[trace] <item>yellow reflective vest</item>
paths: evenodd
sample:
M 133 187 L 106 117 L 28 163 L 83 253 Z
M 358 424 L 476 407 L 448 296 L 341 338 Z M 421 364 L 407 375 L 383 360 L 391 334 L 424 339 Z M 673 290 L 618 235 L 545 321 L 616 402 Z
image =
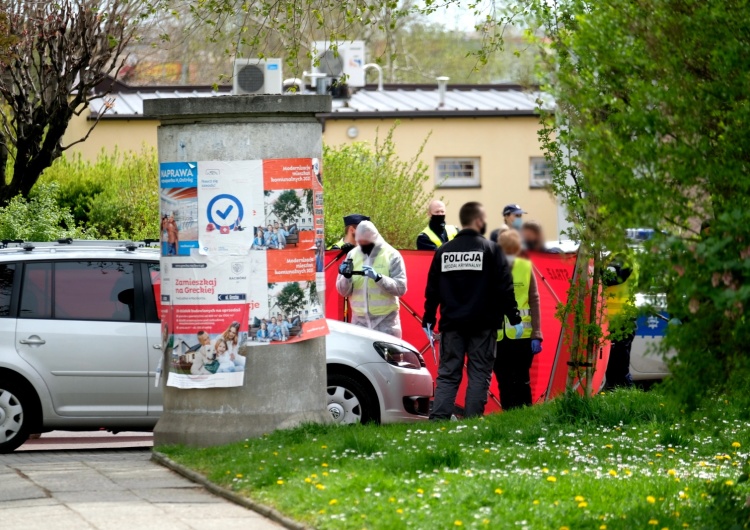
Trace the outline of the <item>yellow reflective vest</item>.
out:
M 444 244 L 439 235 L 432 231 L 429 225 L 421 232 L 426 235 L 427 235 L 431 242 L 438 248 Z M 454 239 L 458 232 L 458 230 L 455 226 L 451 225 L 446 225 L 445 229 L 447 236 L 448 241 Z
M 512 267 L 512 273 L 515 297 L 520 314 L 522 318 L 523 333 L 520 338 L 530 338 L 532 333 L 532 326 L 529 299 L 529 293 L 532 271 L 532 263 L 527 259 L 516 257 L 513 262 Z M 502 340 L 506 333 L 509 339 L 517 339 L 515 329 L 505 316 L 504 328 L 505 326 L 505 334 L 503 329 L 498 331 L 498 341 Z
M 353 313 L 360 317 L 364 317 L 368 314 L 372 316 L 385 316 L 399 309 L 398 298 L 383 291 L 374 280 L 362 275 L 352 276 L 353 290 L 349 300 Z M 384 276 L 390 276 L 390 264 L 395 252 L 389 245 L 382 245 L 372 265 L 374 270 Z M 352 254 L 353 266 L 354 271 L 361 271 L 364 264 L 364 255 L 358 247 Z
M 326 250 L 334 250 L 341 249 L 346 242 L 343 237 L 340 240 L 329 246 L 328 246 Z
M 626 307 L 630 305 L 630 297 L 638 282 L 638 269 L 634 262 L 625 263 L 633 270 L 626 281 L 620 284 L 606 287 L 605 291 L 607 314 L 610 319 L 613 317 L 622 313 Z

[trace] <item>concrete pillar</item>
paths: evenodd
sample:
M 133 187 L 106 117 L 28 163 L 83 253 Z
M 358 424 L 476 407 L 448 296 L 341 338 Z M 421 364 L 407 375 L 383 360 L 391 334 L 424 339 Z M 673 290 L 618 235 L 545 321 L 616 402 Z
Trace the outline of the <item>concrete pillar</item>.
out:
M 164 386 L 164 411 L 155 429 L 155 444 L 184 444 L 194 446 L 220 445 L 267 433 L 276 429 L 292 427 L 304 422 L 325 422 L 330 420 L 326 407 L 326 375 L 325 338 L 316 338 L 296 343 L 257 347 L 248 355 L 243 387 L 187 390 Z M 277 158 L 322 158 L 322 126 L 315 116 L 331 110 L 331 97 L 307 95 L 226 96 L 207 98 L 182 98 L 145 100 L 144 115 L 162 120 L 158 132 L 159 162 L 206 160 L 226 161 Z

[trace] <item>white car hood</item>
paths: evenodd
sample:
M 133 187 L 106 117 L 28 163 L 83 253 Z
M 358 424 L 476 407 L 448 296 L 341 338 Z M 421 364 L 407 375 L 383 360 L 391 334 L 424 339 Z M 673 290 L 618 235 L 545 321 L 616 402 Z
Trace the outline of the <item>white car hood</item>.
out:
M 327 319 L 328 326 L 331 332 L 338 333 L 343 335 L 356 336 L 376 342 L 386 342 L 394 344 L 398 344 L 414 351 L 419 352 L 418 348 L 403 340 L 382 332 L 376 331 L 363 327 L 331 319 Z

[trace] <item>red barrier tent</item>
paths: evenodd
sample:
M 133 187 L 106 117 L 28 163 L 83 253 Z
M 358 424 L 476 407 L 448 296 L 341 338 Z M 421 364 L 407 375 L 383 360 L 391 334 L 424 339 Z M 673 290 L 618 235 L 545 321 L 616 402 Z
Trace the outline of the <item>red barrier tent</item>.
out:
M 536 403 L 549 399 L 564 391 L 570 358 L 569 341 L 563 336 L 561 323 L 555 316 L 559 305 L 566 303 L 571 279 L 574 273 L 576 256 L 572 254 L 556 254 L 538 253 L 531 256 L 535 276 L 539 287 L 542 315 L 543 351 L 535 357 L 531 371 L 532 400 Z M 427 367 L 435 379 L 437 375 L 437 365 L 428 341 L 422 329 L 421 319 L 424 309 L 424 296 L 427 276 L 433 255 L 431 251 L 401 250 L 405 262 L 407 275 L 407 291 L 401 302 L 401 316 L 403 339 L 416 347 L 423 353 Z M 344 321 L 345 303 L 343 298 L 337 294 L 335 287 L 339 262 L 333 263 L 340 251 L 327 251 L 326 256 L 326 318 Z M 599 388 L 602 383 L 608 357 L 608 342 L 600 352 L 594 380 L 594 388 Z M 493 375 L 490 390 L 491 394 L 484 413 L 496 412 L 501 409 L 497 384 Z M 467 380 L 464 376 L 457 400 L 458 406 L 463 406 Z M 439 350 L 437 356 L 439 362 Z

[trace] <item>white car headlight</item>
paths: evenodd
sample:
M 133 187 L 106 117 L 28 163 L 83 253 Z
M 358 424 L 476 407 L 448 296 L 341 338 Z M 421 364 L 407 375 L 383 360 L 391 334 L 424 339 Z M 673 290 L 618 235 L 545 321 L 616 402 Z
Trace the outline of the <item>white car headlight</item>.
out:
M 378 354 L 389 364 L 403 368 L 409 368 L 418 370 L 426 365 L 421 355 L 417 352 L 399 345 L 385 342 L 375 342 L 373 345 Z

